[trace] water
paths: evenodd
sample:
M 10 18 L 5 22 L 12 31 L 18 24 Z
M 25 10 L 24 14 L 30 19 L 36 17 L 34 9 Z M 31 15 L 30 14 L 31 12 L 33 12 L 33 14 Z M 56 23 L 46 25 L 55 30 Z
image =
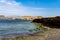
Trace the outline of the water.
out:
M 32 33 L 30 32 L 29 31 L 29 30 L 35 28 L 35 26 L 32 22 L 31 24 L 31 21 L 23 20 L 13 22 L 12 20 L 8 21 L 9 20 L 5 21 L 7 20 L 0 20 L 0 37 L 13 37 L 17 35 L 24 35 L 28 33 Z

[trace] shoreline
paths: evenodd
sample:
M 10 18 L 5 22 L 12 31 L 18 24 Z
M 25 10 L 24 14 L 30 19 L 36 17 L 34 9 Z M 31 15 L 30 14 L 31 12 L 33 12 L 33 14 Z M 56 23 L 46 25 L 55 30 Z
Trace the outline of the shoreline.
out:
M 60 37 L 59 33 L 60 35 L 60 30 L 59 32 L 60 29 L 55 29 L 57 28 L 50 30 L 43 32 L 39 33 L 41 32 L 36 33 L 33 35 L 24 36 L 20 36 L 15 38 L 4 38 L 1 40 L 11 40 L 9 39 L 14 40 L 56 40 L 60 39 L 59 37 Z
M 40 32 L 44 32 L 40 30 L 33 32 L 24 33 L 22 34 L 23 33 L 13 34 L 9 36 L 8 35 L 0 36 L 0 38 L 13 38 L 25 36 L 33 35 Z

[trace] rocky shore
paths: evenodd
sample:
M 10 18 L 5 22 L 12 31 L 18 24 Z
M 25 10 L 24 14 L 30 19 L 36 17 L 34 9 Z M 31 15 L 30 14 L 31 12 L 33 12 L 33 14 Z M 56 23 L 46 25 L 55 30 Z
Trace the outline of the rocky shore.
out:
M 48 26 L 52 26 L 52 28 L 56 28 L 60 28 L 60 16 L 55 16 L 57 17 L 50 17 L 38 19 L 34 19 L 33 22 L 41 23 Z M 54 26 L 55 27 L 53 27 L 53 26 Z

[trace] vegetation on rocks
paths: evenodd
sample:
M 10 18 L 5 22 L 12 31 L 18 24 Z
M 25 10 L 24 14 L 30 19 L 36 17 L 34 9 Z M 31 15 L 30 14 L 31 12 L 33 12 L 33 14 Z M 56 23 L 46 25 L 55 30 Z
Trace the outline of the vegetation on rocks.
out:
M 52 29 L 40 23 L 38 23 L 34 22 L 34 23 L 36 27 L 34 29 L 28 30 L 31 32 L 41 30 L 42 32 L 45 31 Z

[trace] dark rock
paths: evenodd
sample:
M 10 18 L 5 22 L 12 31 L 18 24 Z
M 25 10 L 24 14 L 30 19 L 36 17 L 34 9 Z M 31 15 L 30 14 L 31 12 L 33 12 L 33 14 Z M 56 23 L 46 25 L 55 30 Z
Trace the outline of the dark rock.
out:
M 52 26 L 57 27 L 57 25 L 60 29 L 60 16 L 56 16 L 58 17 L 51 17 L 39 19 L 34 19 L 33 22 L 42 23 L 42 24 Z

